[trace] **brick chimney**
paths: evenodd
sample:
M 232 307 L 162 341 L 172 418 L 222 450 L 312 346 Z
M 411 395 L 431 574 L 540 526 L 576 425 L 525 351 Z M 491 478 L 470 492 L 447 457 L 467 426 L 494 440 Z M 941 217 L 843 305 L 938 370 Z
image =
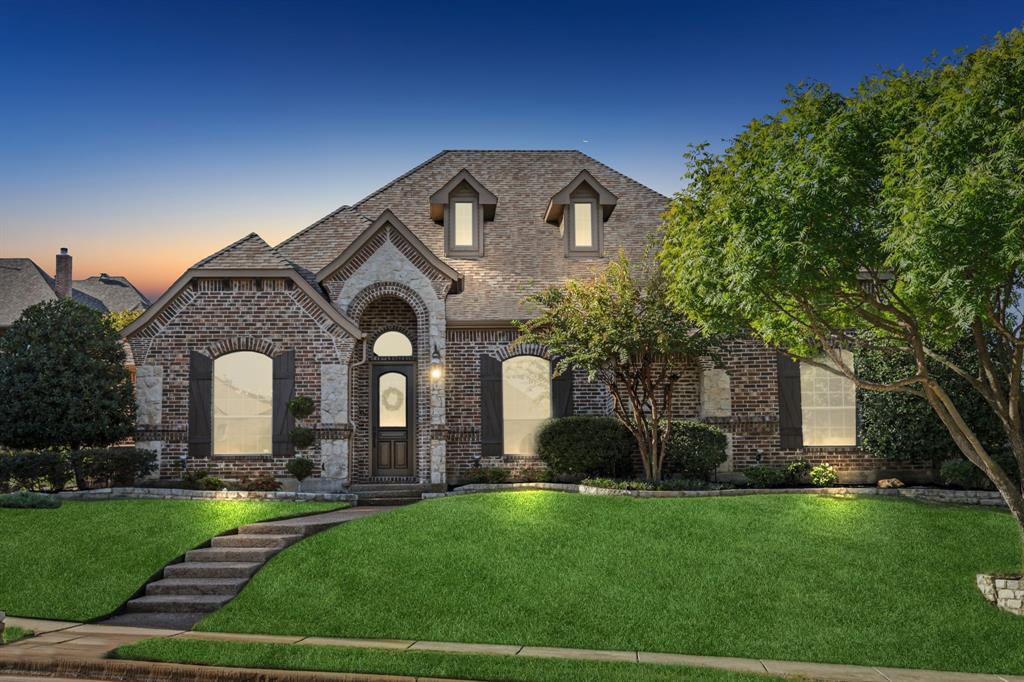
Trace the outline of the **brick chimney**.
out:
M 72 290 L 72 257 L 68 252 L 68 247 L 61 247 L 59 252 L 56 257 L 55 292 L 58 298 L 70 298 Z

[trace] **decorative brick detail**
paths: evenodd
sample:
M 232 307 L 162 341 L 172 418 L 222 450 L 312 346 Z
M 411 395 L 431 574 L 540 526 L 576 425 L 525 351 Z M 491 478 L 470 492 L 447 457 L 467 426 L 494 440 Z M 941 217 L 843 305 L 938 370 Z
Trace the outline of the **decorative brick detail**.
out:
M 244 351 L 260 353 L 272 357 L 278 352 L 274 343 L 267 339 L 245 336 L 236 338 L 222 340 L 210 345 L 203 352 L 210 357 L 215 359 L 225 354 Z

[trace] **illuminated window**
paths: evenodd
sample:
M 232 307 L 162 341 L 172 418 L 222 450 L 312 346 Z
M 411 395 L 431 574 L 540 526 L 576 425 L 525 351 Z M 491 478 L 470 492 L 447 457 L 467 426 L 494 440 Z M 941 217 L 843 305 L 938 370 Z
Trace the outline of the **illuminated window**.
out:
M 854 383 L 848 378 L 805 363 L 800 363 L 800 378 L 803 442 L 804 446 L 856 446 L 856 389 Z M 841 350 L 844 365 L 852 366 L 853 358 L 849 351 Z M 835 367 L 834 363 L 824 356 L 817 361 Z
M 214 362 L 213 401 L 213 417 L 214 425 L 213 452 L 217 455 L 252 454 L 270 454 L 272 445 L 273 360 L 262 353 L 246 352 L 231 353 L 218 358 Z
M 594 248 L 594 243 L 593 204 L 588 202 L 580 202 L 572 204 L 573 214 L 573 229 L 572 236 L 574 249 L 586 250 Z
M 397 372 L 388 372 L 381 375 L 378 380 L 378 423 L 381 428 L 405 428 L 407 424 L 407 378 L 404 374 Z
M 413 347 L 409 338 L 403 333 L 396 331 L 389 331 L 380 335 L 373 344 L 373 353 L 379 357 L 405 357 L 413 355 Z
M 470 248 L 474 246 L 474 204 L 471 202 L 461 202 L 454 202 L 454 215 L 453 246 L 459 248 L 465 247 Z
M 551 393 L 551 372 L 549 360 L 534 356 L 517 356 L 504 361 L 502 365 L 502 393 L 504 450 L 505 454 L 525 455 L 536 454 L 536 436 L 541 424 L 552 416 Z

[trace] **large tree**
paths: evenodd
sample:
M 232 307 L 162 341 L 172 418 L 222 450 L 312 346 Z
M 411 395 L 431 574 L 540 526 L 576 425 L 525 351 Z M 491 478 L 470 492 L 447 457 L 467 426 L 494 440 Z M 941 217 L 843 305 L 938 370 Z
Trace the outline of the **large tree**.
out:
M 1024 437 L 1021 408 L 1024 337 L 1024 34 L 1013 30 L 972 53 L 929 63 L 918 71 L 895 70 L 866 79 L 847 97 L 818 84 L 793 89 L 780 112 L 751 122 L 720 155 L 699 146 L 689 155 L 689 185 L 674 198 L 661 259 L 671 278 L 673 298 L 705 329 L 719 332 L 747 328 L 762 339 L 814 364 L 823 352 L 838 370 L 865 390 L 910 393 L 927 401 L 962 453 L 985 473 L 1004 497 L 1017 521 L 1024 527 L 1024 496 L 1008 471 L 997 462 L 950 395 L 950 386 L 931 369 L 936 362 L 965 382 L 998 421 L 1019 473 L 1024 473 Z M 857 375 L 838 349 L 883 350 L 904 355 L 909 370 L 902 376 L 874 382 Z M 950 351 L 965 334 L 974 342 L 978 366 L 964 366 Z
M 683 363 L 714 353 L 714 340 L 697 332 L 691 323 L 667 298 L 667 280 L 647 256 L 633 263 L 621 255 L 591 280 L 570 280 L 564 286 L 551 288 L 527 298 L 527 304 L 537 316 L 518 325 L 522 334 L 516 343 L 541 343 L 558 359 L 553 371 L 557 374 L 577 368 L 587 371 L 591 379 L 601 381 L 609 388 L 615 414 L 635 437 L 647 480 L 660 480 L 672 427 L 671 410 L 673 394 Z
M 26 309 L 0 340 L 0 445 L 15 448 L 72 448 L 109 445 L 131 435 L 134 427 L 134 394 L 120 338 L 110 322 L 98 312 L 69 299 L 38 303 Z

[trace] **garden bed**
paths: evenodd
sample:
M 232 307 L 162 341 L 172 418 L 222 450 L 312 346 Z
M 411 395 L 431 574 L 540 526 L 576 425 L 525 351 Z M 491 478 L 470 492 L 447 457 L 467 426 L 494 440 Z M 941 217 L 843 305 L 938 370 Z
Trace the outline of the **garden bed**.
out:
M 176 488 L 146 487 L 117 487 L 76 491 L 63 491 L 57 494 L 60 498 L 82 500 L 109 499 L 152 499 L 175 500 L 271 500 L 305 502 L 341 502 L 355 504 L 359 496 L 349 493 L 294 492 L 282 491 L 211 490 Z

